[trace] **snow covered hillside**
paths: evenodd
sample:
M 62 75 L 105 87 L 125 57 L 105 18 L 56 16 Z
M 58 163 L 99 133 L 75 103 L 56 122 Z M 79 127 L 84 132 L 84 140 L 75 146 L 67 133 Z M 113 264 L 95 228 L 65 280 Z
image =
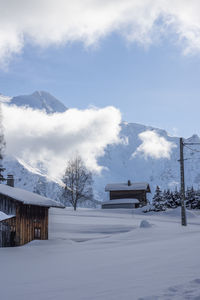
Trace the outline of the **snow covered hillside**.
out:
M 179 138 L 170 136 L 163 130 L 143 125 L 125 122 L 121 124 L 121 138 L 124 142 L 120 144 L 108 146 L 105 150 L 105 155 L 100 158 L 98 163 L 105 167 L 101 175 L 94 175 L 94 183 L 95 193 L 97 200 L 104 200 L 107 196 L 103 189 L 107 183 L 120 182 L 125 182 L 129 179 L 134 182 L 140 181 L 149 183 L 153 192 L 158 184 L 162 189 L 173 188 L 179 184 Z M 6 157 L 4 163 L 8 173 L 14 173 L 16 186 L 32 191 L 35 191 L 45 196 L 58 200 L 60 199 L 61 193 L 59 184 L 52 178 L 47 177 L 44 172 L 42 164 L 36 169 L 29 166 L 26 162 L 13 158 Z M 45 92 L 36 92 L 29 96 L 19 96 L 11 99 L 2 95 L 1 96 L 2 99 L 9 99 L 10 104 L 23 105 L 39 109 L 45 109 L 48 113 L 55 112 L 65 111 L 66 107 L 51 95 Z M 142 141 L 139 135 L 145 131 L 156 132 L 157 136 L 167 142 L 173 145 L 170 155 L 163 158 L 146 156 L 136 150 L 141 146 Z M 200 185 L 200 156 L 198 152 L 193 152 L 185 147 L 185 158 L 188 158 L 185 162 L 186 186 L 194 185 L 196 186 Z M 193 142 L 200 142 L 200 139 L 196 134 L 187 140 Z M 132 154 L 136 152 L 136 156 Z M 151 199 L 151 195 L 148 197 Z
M 138 214 L 138 210 L 124 210 L 112 211 L 84 209 L 79 209 L 76 213 L 71 209 L 50 209 L 49 240 L 45 241 L 34 241 L 22 247 L 12 248 L 0 248 L 0 263 L 2 272 L 0 272 L 0 293 L 1 299 L 32 300 L 48 300 L 52 299 L 67 300 L 123 300 L 175 300 L 200 299 L 200 260 L 198 259 L 200 250 L 200 217 L 190 212 L 188 213 L 188 227 L 180 227 L 180 209 L 165 212 L 161 214 L 143 215 Z M 145 221 L 149 226 L 141 226 Z
M 158 184 L 163 189 L 171 188 L 172 189 L 179 185 L 180 170 L 179 159 L 179 138 L 169 136 L 165 130 L 155 128 L 138 124 L 124 122 L 121 126 L 121 138 L 128 138 L 128 142 L 124 144 L 115 145 L 108 146 L 103 157 L 99 161 L 100 164 L 106 166 L 108 169 L 103 171 L 101 176 L 95 177 L 95 185 L 97 190 L 102 192 L 101 197 L 106 197 L 102 187 L 104 187 L 107 183 L 118 182 L 125 182 L 129 179 L 134 182 L 145 181 L 149 183 L 153 192 Z M 145 157 L 141 154 L 134 156 L 132 155 L 141 144 L 142 142 L 139 137 L 139 134 L 146 131 L 155 131 L 159 136 L 177 146 L 173 148 L 169 158 L 159 158 Z M 200 154 L 191 151 L 187 148 L 185 148 L 185 169 L 186 185 L 191 186 L 191 185 L 200 186 Z M 192 142 L 200 142 L 200 138 L 196 135 L 195 135 L 185 141 Z

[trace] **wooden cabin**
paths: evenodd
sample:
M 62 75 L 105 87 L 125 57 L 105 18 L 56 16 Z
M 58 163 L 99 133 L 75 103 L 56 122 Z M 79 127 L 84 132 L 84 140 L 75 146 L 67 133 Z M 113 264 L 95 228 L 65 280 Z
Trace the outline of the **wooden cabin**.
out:
M 56 201 L 28 191 L 3 184 L 0 184 L 0 247 L 18 246 L 23 245 L 35 239 L 39 239 L 44 240 L 48 239 L 48 211 L 50 207 L 64 208 L 64 205 Z
M 103 209 L 108 208 L 136 208 L 147 205 L 147 198 L 146 194 L 151 192 L 149 184 L 145 182 L 142 182 L 132 183 L 129 179 L 127 183 L 119 183 L 107 184 L 105 188 L 105 191 L 109 193 L 109 201 L 106 201 L 102 203 L 102 207 Z

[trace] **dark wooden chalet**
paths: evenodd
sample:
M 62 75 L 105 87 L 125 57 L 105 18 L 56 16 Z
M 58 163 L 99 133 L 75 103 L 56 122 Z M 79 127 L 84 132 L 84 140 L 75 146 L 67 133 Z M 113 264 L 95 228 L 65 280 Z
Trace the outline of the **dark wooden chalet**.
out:
M 151 192 L 149 184 L 144 182 L 132 183 L 129 179 L 127 183 L 119 183 L 107 184 L 105 188 L 105 191 L 109 193 L 109 201 L 104 202 L 102 203 L 102 207 L 103 209 L 108 208 L 138 208 L 138 207 L 147 205 L 147 199 L 146 194 Z
M 25 190 L 9 186 L 4 184 L 0 184 L 0 247 L 17 246 L 23 245 L 35 239 L 41 239 L 43 240 L 48 239 L 48 211 L 50 207 L 55 207 L 64 208 L 63 205 L 53 200 Z

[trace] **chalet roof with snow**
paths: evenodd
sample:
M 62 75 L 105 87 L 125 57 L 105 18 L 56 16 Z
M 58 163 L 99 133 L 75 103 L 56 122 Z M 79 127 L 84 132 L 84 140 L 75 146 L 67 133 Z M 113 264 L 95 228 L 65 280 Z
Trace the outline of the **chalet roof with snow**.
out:
M 62 204 L 56 201 L 37 194 L 32 192 L 27 191 L 23 189 L 12 187 L 9 186 L 4 184 L 0 184 L 0 194 L 3 195 L 7 196 L 11 198 L 16 201 L 22 202 L 23 204 L 30 205 L 34 205 L 46 207 L 54 207 L 62 208 L 66 207 Z
M 8 215 L 1 211 L 0 212 L 0 222 L 7 219 L 14 217 L 14 215 Z
M 151 192 L 149 184 L 145 182 L 138 182 L 136 183 L 130 183 L 130 185 L 127 184 L 129 183 L 117 183 L 107 184 L 105 188 L 105 190 L 106 192 L 111 191 L 123 191 L 130 190 L 132 191 L 143 190 L 150 193 Z

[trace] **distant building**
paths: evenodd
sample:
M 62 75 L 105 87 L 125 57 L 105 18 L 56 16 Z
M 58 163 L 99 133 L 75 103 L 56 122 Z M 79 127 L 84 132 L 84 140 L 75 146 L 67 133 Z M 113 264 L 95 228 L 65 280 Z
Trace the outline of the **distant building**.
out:
M 54 207 L 65 208 L 62 204 L 57 202 L 53 200 L 25 190 L 13 187 L 14 182 L 10 176 L 7 181 L 12 187 L 4 184 L 0 184 L 0 247 L 18 246 L 23 245 L 35 239 L 39 239 L 43 240 L 48 239 L 48 211 L 50 207 Z
M 147 199 L 146 194 L 151 192 L 149 184 L 144 182 L 132 183 L 129 179 L 127 183 L 119 183 L 107 184 L 105 188 L 105 191 L 109 193 L 109 201 L 104 202 L 102 203 L 102 207 L 103 209 L 116 208 L 138 208 L 138 207 L 147 205 Z

